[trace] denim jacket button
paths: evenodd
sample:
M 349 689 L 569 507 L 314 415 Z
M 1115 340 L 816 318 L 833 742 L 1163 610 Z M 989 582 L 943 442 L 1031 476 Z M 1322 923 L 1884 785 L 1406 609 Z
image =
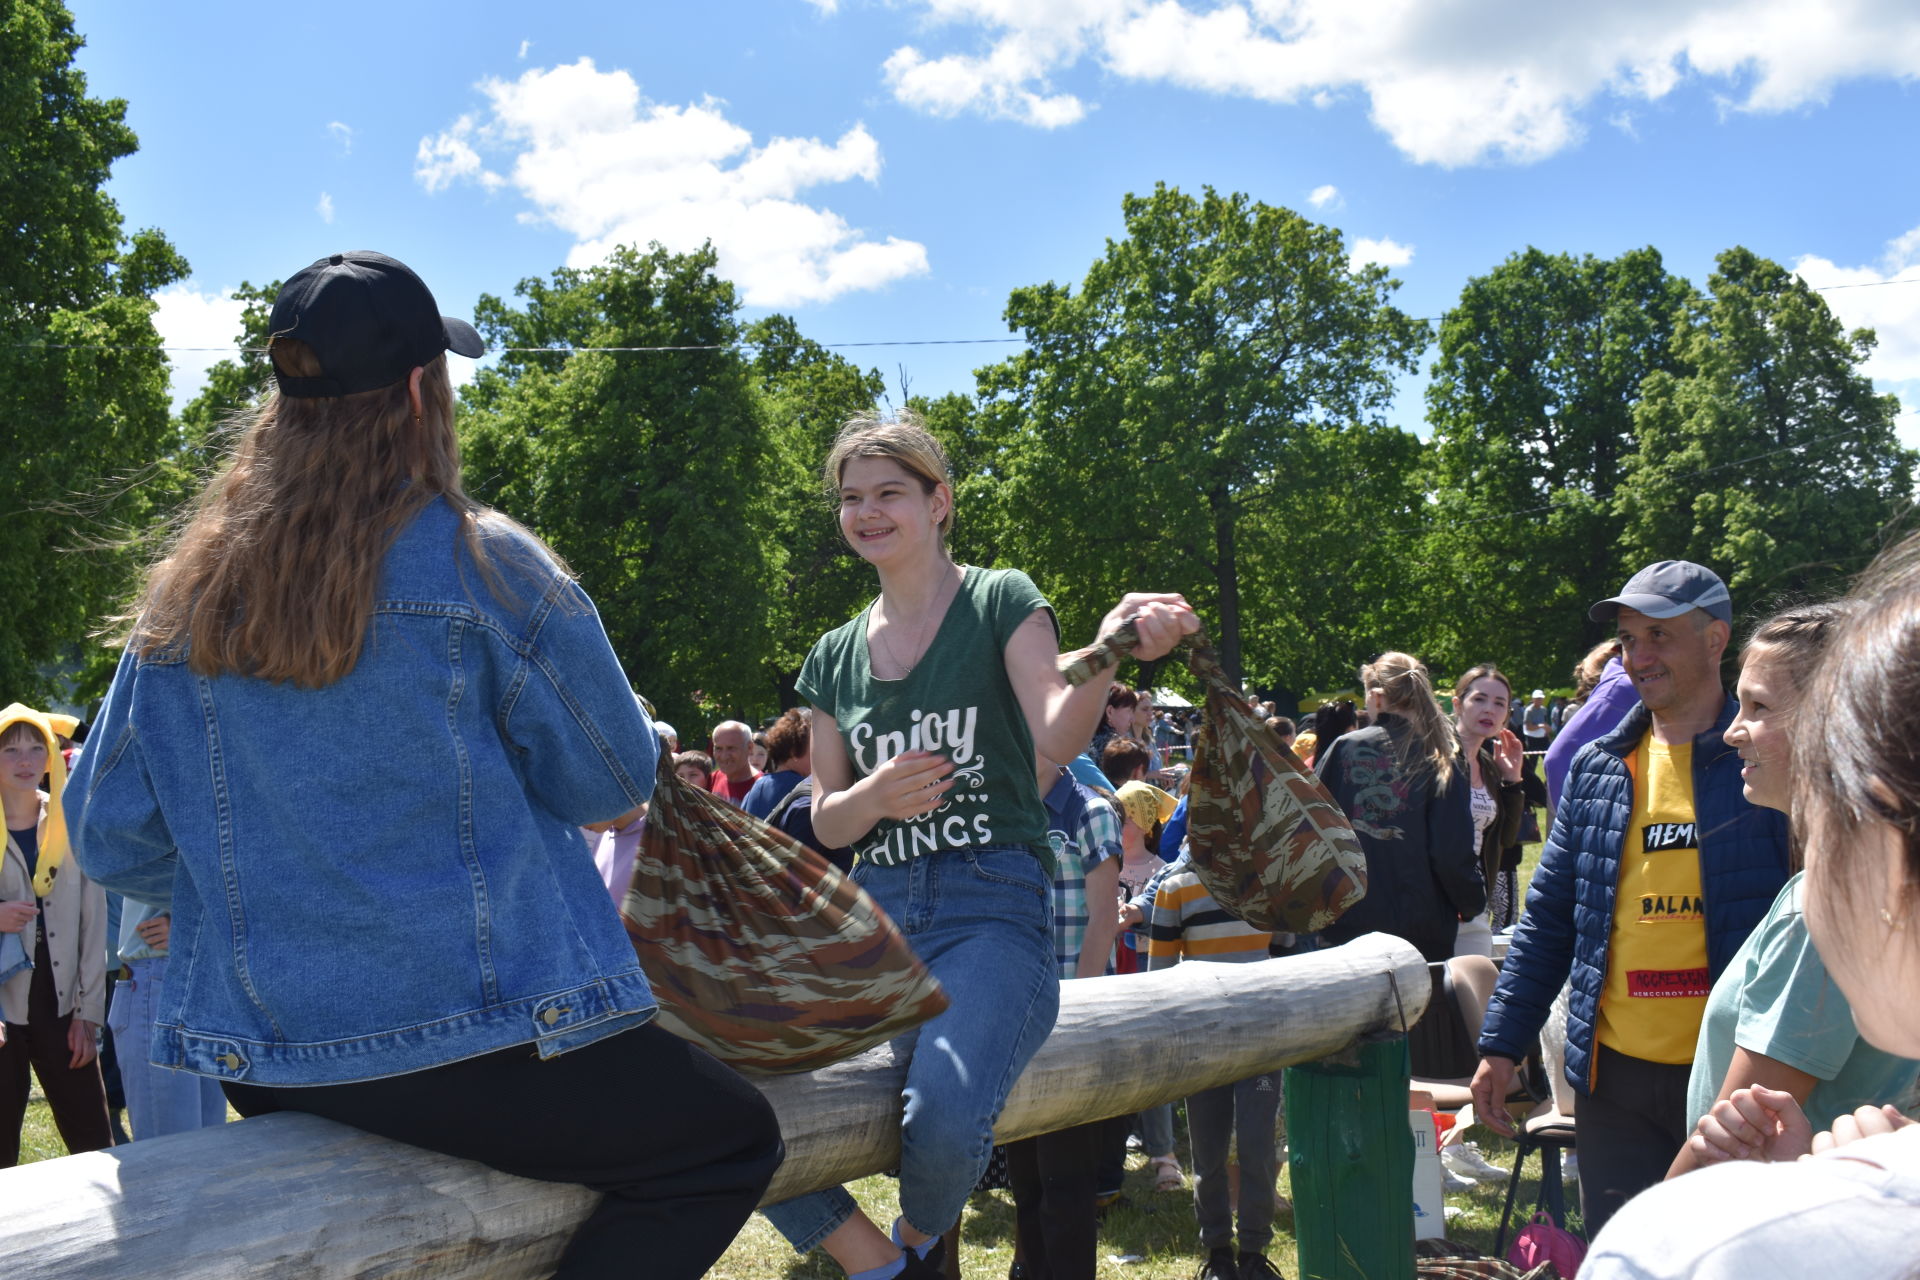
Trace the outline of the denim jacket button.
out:
M 552 1027 L 560 1019 L 560 1014 L 558 1010 L 554 1008 L 549 1008 L 541 1015 L 541 1019 L 548 1027 Z
M 229 1053 L 216 1060 L 220 1065 L 231 1071 L 237 1071 L 241 1065 L 241 1059 L 235 1054 Z

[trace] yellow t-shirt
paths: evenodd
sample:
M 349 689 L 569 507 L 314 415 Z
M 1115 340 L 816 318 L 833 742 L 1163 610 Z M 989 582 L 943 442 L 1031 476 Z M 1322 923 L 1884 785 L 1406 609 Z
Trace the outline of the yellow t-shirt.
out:
M 1650 731 L 1627 762 L 1634 784 L 1634 805 L 1621 859 L 1606 978 L 1601 997 L 1596 1034 L 1599 1042 L 1621 1053 L 1662 1064 L 1692 1063 L 1710 986 L 1707 941 L 1691 769 L 1692 743 L 1672 745 L 1655 742 Z

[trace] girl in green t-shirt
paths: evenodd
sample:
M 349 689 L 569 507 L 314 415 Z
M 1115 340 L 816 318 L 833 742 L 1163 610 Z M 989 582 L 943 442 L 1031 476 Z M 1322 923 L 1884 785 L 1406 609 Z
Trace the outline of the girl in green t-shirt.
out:
M 948 993 L 950 1008 L 895 1044 L 909 1058 L 901 1133 L 900 1216 L 889 1235 L 874 1225 L 840 1187 L 769 1206 L 765 1212 L 798 1251 L 822 1247 L 857 1280 L 937 1274 L 939 1238 L 953 1226 L 990 1156 L 993 1124 L 1018 1074 L 1050 1032 L 1059 1002 L 1050 923 L 1051 872 L 1045 813 L 1035 782 L 1035 755 L 1068 760 L 1083 750 L 1104 708 L 1108 679 L 1071 688 L 1059 674 L 1057 629 L 1049 606 L 1024 573 L 956 565 L 947 551 L 954 501 L 945 452 L 915 417 L 859 417 L 843 427 L 827 459 L 824 478 L 847 542 L 877 570 L 882 592 L 861 614 L 817 642 L 796 685 L 813 706 L 814 832 L 828 847 L 855 846 L 861 855 L 853 876 L 896 922 Z M 1159 658 L 1199 623 L 1180 595 L 1126 595 L 1101 624 L 1102 635 L 1131 617 L 1141 636 L 1137 657 Z

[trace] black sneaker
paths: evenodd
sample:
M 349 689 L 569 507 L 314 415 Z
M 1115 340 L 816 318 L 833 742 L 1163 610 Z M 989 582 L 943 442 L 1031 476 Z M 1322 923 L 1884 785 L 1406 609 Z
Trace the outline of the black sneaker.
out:
M 897 1280 L 946 1280 L 945 1273 L 941 1266 L 940 1250 L 936 1247 L 934 1255 L 924 1259 L 909 1249 L 904 1251 L 904 1267 L 898 1274 Z
M 1197 1280 L 1239 1280 L 1239 1274 L 1235 1261 L 1233 1252 L 1230 1248 L 1223 1247 L 1212 1249 L 1197 1276 Z
M 1262 1254 L 1254 1253 L 1240 1253 L 1238 1260 L 1238 1280 L 1286 1280 L 1285 1275 Z

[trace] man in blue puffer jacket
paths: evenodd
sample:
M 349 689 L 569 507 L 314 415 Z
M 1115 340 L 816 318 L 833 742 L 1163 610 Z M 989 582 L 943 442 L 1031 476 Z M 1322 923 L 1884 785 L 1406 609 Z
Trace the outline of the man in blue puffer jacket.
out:
M 1478 1041 L 1482 1059 L 1473 1084 L 1476 1113 L 1498 1131 L 1512 1132 L 1505 1101 L 1517 1062 L 1526 1056 L 1561 986 L 1572 979 L 1565 1072 L 1581 1096 L 1578 1117 L 1583 1215 L 1590 1236 L 1631 1196 L 1659 1181 L 1686 1138 L 1685 1093 L 1706 996 L 1714 980 L 1765 913 L 1788 874 L 1784 815 L 1750 805 L 1743 797 L 1739 757 L 1720 737 L 1738 708 L 1719 681 L 1719 661 L 1730 640 L 1731 598 L 1717 574 L 1687 561 L 1662 561 L 1635 574 L 1621 594 L 1592 606 L 1590 617 L 1617 622 L 1625 667 L 1642 699 L 1614 731 L 1583 748 L 1577 756 Z

